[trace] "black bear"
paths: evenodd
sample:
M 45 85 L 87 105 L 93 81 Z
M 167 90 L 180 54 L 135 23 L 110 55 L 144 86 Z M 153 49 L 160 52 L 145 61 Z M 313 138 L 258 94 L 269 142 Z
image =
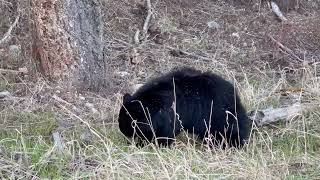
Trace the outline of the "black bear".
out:
M 170 145 L 173 141 L 174 137 L 182 130 L 186 130 L 197 135 L 201 138 L 211 139 L 211 145 L 222 145 L 223 148 L 229 146 L 240 147 L 248 136 L 250 132 L 251 122 L 248 118 L 247 114 L 233 85 L 219 76 L 209 72 L 201 73 L 203 72 L 190 68 L 182 68 L 150 81 L 139 89 L 132 95 L 126 93 L 123 97 L 123 104 L 120 110 L 118 122 L 119 126 L 121 132 L 128 137 L 138 137 L 138 139 L 152 143 L 156 142 L 160 145 Z

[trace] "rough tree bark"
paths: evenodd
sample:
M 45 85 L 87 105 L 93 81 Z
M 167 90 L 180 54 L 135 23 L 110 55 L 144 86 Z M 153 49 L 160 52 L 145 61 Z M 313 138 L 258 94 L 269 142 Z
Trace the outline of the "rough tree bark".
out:
M 103 17 L 101 9 L 101 4 L 99 0 L 31 0 L 31 4 L 34 17 L 35 30 L 34 37 L 34 57 L 37 65 L 43 74 L 51 80 L 66 82 L 73 86 L 83 89 L 99 90 L 103 88 L 107 85 L 107 67 L 104 58 L 103 31 Z

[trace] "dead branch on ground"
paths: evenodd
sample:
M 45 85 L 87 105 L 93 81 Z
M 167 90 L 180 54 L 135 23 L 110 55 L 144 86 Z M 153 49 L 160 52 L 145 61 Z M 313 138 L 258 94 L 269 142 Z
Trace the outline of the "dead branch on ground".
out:
M 144 23 L 143 28 L 143 37 L 145 38 L 147 35 L 148 30 L 150 21 L 151 21 L 152 13 L 152 11 L 151 0 L 146 0 L 147 8 L 147 16 Z
M 284 16 L 279 7 L 275 2 L 271 1 L 271 4 L 272 10 L 277 16 L 281 21 L 287 21 L 287 18 Z
M 268 34 L 267 36 L 274 42 L 278 45 L 280 49 L 284 51 L 295 58 L 297 60 L 300 62 L 305 62 L 305 61 L 296 55 L 292 50 L 285 46 L 281 43 L 275 39 L 270 35 Z
M 250 114 L 249 116 L 254 122 L 258 127 L 265 125 L 274 123 L 278 122 L 282 120 L 287 120 L 285 121 L 291 120 L 297 116 L 301 116 L 303 112 L 311 110 L 314 108 L 319 107 L 319 105 L 311 104 L 303 104 L 297 103 L 287 107 L 278 108 L 274 108 L 272 107 L 265 109 L 261 110 L 257 110 L 253 112 L 249 113 Z
M 6 73 L 19 74 L 28 74 L 28 69 L 26 68 L 20 68 L 17 70 L 8 69 L 4 69 L 0 68 L 0 74 Z
M 6 41 L 10 39 L 11 33 L 13 29 L 17 24 L 19 20 L 20 16 L 20 12 L 15 19 L 15 20 L 11 26 L 10 26 L 8 30 L 4 35 L 2 39 L 0 41 L 0 45 Z
M 178 49 L 175 48 L 170 46 L 165 46 L 168 50 L 178 52 L 183 55 L 183 54 L 188 56 L 193 57 L 197 59 L 200 59 L 206 62 L 213 62 L 215 61 L 211 58 L 199 55 L 185 51 Z

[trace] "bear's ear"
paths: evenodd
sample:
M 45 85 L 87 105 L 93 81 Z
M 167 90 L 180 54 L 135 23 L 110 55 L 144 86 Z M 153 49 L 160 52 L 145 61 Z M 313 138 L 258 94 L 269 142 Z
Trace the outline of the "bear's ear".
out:
M 130 94 L 126 93 L 125 95 L 124 93 L 123 100 L 123 104 L 127 103 L 127 102 L 131 101 L 131 97 L 132 97 Z

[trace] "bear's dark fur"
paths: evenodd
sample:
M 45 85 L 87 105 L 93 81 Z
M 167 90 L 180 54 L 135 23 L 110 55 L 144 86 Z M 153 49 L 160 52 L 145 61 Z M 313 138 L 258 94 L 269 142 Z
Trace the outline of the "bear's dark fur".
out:
M 174 137 L 183 129 L 195 134 L 202 138 L 211 137 L 212 145 L 222 145 L 222 147 L 232 146 L 239 147 L 244 144 L 244 141 L 248 136 L 251 126 L 251 122 L 248 118 L 233 85 L 222 78 L 212 73 L 208 72 L 203 73 L 197 70 L 189 68 L 183 68 L 152 80 L 143 86 L 131 96 L 130 94 L 125 94 L 123 98 L 123 105 L 120 110 L 118 122 L 121 132 L 128 137 L 137 137 L 141 140 L 147 140 L 147 142 L 155 142 L 155 138 L 160 145 L 167 145 L 172 143 Z

